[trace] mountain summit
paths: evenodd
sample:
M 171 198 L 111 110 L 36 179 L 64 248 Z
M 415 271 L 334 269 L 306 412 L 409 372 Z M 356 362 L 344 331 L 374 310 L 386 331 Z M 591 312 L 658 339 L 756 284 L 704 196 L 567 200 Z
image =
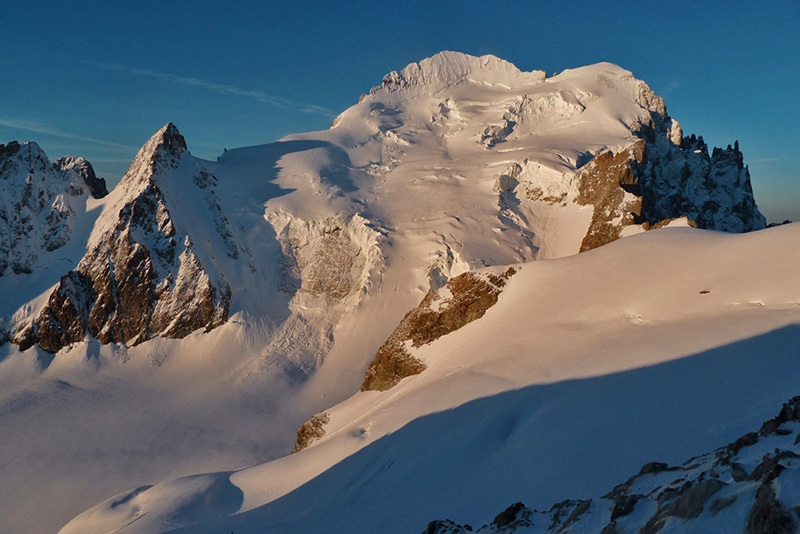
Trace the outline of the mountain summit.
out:
M 371 89 L 373 94 L 383 89 L 390 91 L 400 89 L 407 91 L 413 88 L 420 92 L 434 93 L 446 87 L 467 81 L 491 84 L 503 84 L 516 88 L 539 84 L 546 79 L 545 71 L 522 72 L 514 65 L 504 60 L 491 55 L 477 57 L 457 52 L 445 51 L 416 63 L 410 64 L 399 72 L 393 71 L 384 76 L 381 86 Z

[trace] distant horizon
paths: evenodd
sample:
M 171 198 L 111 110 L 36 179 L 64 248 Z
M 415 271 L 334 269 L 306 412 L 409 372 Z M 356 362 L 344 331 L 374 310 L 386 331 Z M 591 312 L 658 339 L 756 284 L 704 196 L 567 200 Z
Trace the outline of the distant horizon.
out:
M 665 7 L 644 6 L 631 1 L 601 2 L 590 12 L 574 6 L 543 10 L 540 3 L 512 1 L 499 6 L 379 2 L 316 6 L 227 4 L 224 8 L 208 1 L 166 5 L 146 0 L 134 8 L 78 2 L 78 6 L 45 1 L 32 7 L 15 4 L 5 8 L 9 19 L 17 22 L 2 35 L 4 83 L 0 90 L 0 142 L 35 140 L 52 160 L 67 155 L 84 156 L 111 187 L 118 182 L 142 144 L 161 126 L 173 121 L 185 136 L 192 154 L 211 161 L 228 149 L 274 142 L 288 135 L 327 129 L 333 119 L 381 81 L 382 75 L 445 50 L 501 57 L 524 71 L 543 70 L 550 74 L 607 60 L 629 70 L 665 99 L 669 114 L 681 123 L 685 133 L 703 136 L 710 148 L 738 142 L 750 171 L 757 203 L 769 221 L 800 220 L 800 174 L 793 160 L 800 138 L 800 110 L 795 103 L 800 90 L 800 72 L 790 67 L 798 61 L 800 39 L 795 26 L 800 19 L 800 5 L 787 1 L 770 4 L 770 9 L 739 2 L 694 4 L 685 0 Z

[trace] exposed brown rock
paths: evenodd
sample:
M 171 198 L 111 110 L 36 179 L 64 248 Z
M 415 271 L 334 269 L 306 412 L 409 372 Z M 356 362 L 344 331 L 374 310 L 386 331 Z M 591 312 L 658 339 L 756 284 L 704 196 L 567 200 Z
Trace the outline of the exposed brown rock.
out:
M 610 150 L 599 154 L 590 162 L 584 166 L 579 178 L 579 193 L 575 202 L 581 205 L 593 205 L 593 214 L 589 229 L 581 244 L 580 253 L 617 240 L 624 226 L 643 223 L 642 216 L 641 194 L 639 186 L 639 180 L 632 163 L 642 163 L 645 159 L 645 141 L 640 139 L 625 149 L 613 154 Z M 638 195 L 636 200 L 623 203 L 626 190 Z
M 581 246 L 582 252 L 616 240 L 626 225 L 641 225 L 646 230 L 660 227 L 677 218 L 686 217 L 693 226 L 729 232 L 747 232 L 765 227 L 765 220 L 755 204 L 749 173 L 737 143 L 725 149 L 715 148 L 710 156 L 702 137 L 666 138 L 663 132 L 669 132 L 669 118 L 658 112 L 635 134 L 641 138 L 618 152 L 604 151 L 582 167 L 578 180 L 579 193 L 574 202 L 593 207 L 592 221 Z M 528 193 L 536 201 L 544 194 L 534 189 Z M 632 195 L 625 201 L 625 193 Z
M 326 412 L 321 412 L 313 416 L 307 421 L 297 430 L 297 439 L 294 447 L 292 453 L 298 452 L 306 448 L 315 441 L 322 438 L 325 434 L 324 425 L 330 421 L 330 415 Z
M 439 291 L 431 291 L 423 299 L 418 307 L 408 312 L 395 330 L 380 348 L 368 369 L 360 391 L 377 390 L 382 391 L 391 388 L 404 378 L 422 372 L 426 367 L 424 363 L 412 355 L 406 348 L 406 342 L 410 342 L 414 348 L 430 343 L 476 319 L 482 317 L 489 308 L 496 303 L 502 288 L 516 270 L 512 267 L 499 276 L 490 274 L 484 277 L 471 272 L 464 273 L 448 281 L 445 287 L 451 295 L 443 301 Z
M 544 191 L 541 187 L 535 186 L 525 189 L 526 196 L 529 200 L 538 201 L 542 201 L 552 205 L 561 203 L 565 201 L 568 195 L 568 192 L 563 192 L 558 195 L 545 195 Z
M 76 271 L 73 271 L 62 277 L 56 290 L 51 294 L 47 305 L 39 316 L 36 337 L 41 348 L 48 352 L 54 353 L 64 346 L 83 339 L 86 333 L 87 306 L 91 304 L 96 298 L 91 279 Z
M 323 235 L 316 247 L 308 263 L 302 288 L 315 296 L 324 296 L 333 301 L 340 300 L 349 295 L 354 284 L 352 273 L 355 267 L 363 268 L 364 259 L 359 253 L 359 249 L 343 231 L 338 228 Z
M 75 269 L 62 278 L 43 309 L 31 324 L 20 327 L 9 337 L 25 349 L 35 343 L 48 352 L 55 353 L 63 347 L 92 335 L 102 343 L 114 342 L 134 345 L 156 336 L 181 338 L 200 328 L 211 330 L 227 321 L 231 291 L 223 277 L 212 280 L 193 252 L 190 238 L 177 239 L 175 226 L 162 190 L 157 185 L 159 179 L 169 179 L 168 172 L 176 169 L 187 150 L 185 140 L 174 125 L 169 123 L 152 137 L 140 151 L 120 184 L 130 195 L 119 208 L 118 214 L 103 236 L 94 241 Z M 228 256 L 236 258 L 238 252 L 213 190 L 217 177 L 200 167 L 193 178 L 194 185 L 205 191 L 215 228 L 226 243 Z M 91 182 L 94 175 L 87 163 L 77 158 L 63 158 L 59 163 L 63 169 Z M 92 187 L 99 188 L 101 184 L 95 178 Z
M 418 374 L 427 369 L 425 363 L 411 355 L 403 346 L 404 342 L 395 337 L 392 336 L 380 347 L 368 369 L 361 387 L 361 391 L 384 391 L 389 389 L 406 377 Z
M 138 344 L 156 335 L 180 338 L 200 328 L 211 329 L 226 322 L 231 290 L 222 280 L 217 286 L 211 282 L 189 246 L 178 256 L 174 227 L 160 191 L 155 185 L 149 184 L 136 198 L 121 209 L 116 227 L 84 257 L 76 269 L 64 277 L 51 295 L 47 305 L 35 320 L 34 338 L 44 350 L 54 353 L 66 345 L 83 340 L 87 334 L 97 338 L 101 343 L 119 343 Z M 149 235 L 150 249 L 137 239 L 136 235 Z

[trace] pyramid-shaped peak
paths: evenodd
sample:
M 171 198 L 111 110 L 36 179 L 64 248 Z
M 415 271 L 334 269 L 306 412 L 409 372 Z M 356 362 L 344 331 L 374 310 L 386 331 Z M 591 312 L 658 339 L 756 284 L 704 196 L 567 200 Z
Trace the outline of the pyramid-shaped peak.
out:
M 174 157 L 179 158 L 183 152 L 189 151 L 188 150 L 184 136 L 180 134 L 179 129 L 171 122 L 169 122 L 156 132 L 151 138 L 145 146 L 151 145 L 157 148 L 160 148 L 168 154 Z
M 137 183 L 170 168 L 177 168 L 181 158 L 188 150 L 184 136 L 180 134 L 177 127 L 172 122 L 168 123 L 158 130 L 153 135 L 140 149 L 122 180 L 121 183 Z

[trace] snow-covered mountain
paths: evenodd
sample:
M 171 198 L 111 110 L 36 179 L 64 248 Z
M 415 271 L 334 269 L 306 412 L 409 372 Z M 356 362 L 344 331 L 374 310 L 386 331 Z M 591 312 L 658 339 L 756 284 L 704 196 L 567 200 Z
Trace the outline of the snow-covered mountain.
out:
M 32 142 L 20 143 L 12 141 L 5 145 L 0 144 L 0 210 L 0 276 L 32 272 L 42 253 L 53 252 L 65 246 L 72 236 L 83 212 L 87 196 L 101 198 L 108 194 L 104 180 L 97 178 L 91 165 L 84 158 L 66 157 L 51 163 L 38 145 Z
M 623 460 L 578 446 L 572 450 L 596 461 L 578 486 L 556 468 L 553 454 L 574 442 L 547 418 L 539 452 L 549 469 L 518 468 L 502 491 L 486 477 L 539 432 L 523 431 L 509 449 L 508 437 L 538 418 L 550 387 L 562 418 L 579 404 L 594 403 L 593 409 L 641 413 L 616 399 L 600 403 L 603 378 L 630 387 L 709 371 L 703 362 L 638 376 L 639 370 L 762 336 L 791 353 L 794 266 L 792 226 L 737 237 L 701 229 L 743 232 L 764 228 L 738 144 L 709 152 L 701 137 L 687 136 L 647 85 L 616 65 L 603 63 L 547 76 L 541 71 L 525 73 L 501 59 L 444 52 L 393 73 L 338 117 L 328 131 L 294 135 L 272 144 L 226 151 L 214 162 L 193 157 L 177 127 L 168 123 L 143 146 L 119 185 L 103 198 L 75 197 L 69 262 L 42 257 L 32 268 L 0 277 L 5 344 L 0 351 L 0 470 L 0 513 L 10 531 L 52 530 L 105 497 L 136 487 L 76 518 L 64 531 L 163 531 L 178 527 L 259 531 L 320 530 L 324 517 L 344 509 L 325 530 L 413 530 L 435 517 L 485 516 L 525 496 L 524 475 L 542 488 L 541 503 L 613 487 L 646 455 L 670 452 L 666 462 L 713 448 L 793 395 L 793 372 L 783 372 L 767 394 L 720 395 L 707 407 L 693 407 L 680 434 L 686 436 L 711 420 L 723 401 L 732 401 L 731 424 L 720 424 L 705 438 L 665 450 L 663 421 L 636 422 L 646 439 L 598 434 L 632 452 Z M 443 464 L 460 470 L 449 498 L 438 483 L 399 499 L 396 526 L 372 523 L 368 511 L 406 485 L 427 484 L 451 474 L 432 465 L 457 444 L 435 432 L 431 420 L 472 445 Z M 401 470 L 390 470 L 398 446 L 417 452 L 427 439 L 436 445 Z M 766 365 L 748 361 L 736 370 L 759 382 L 771 377 Z M 585 409 L 574 439 L 590 439 L 597 413 Z M 486 426 L 508 419 L 507 437 L 485 441 Z M 11 242 L 29 243 L 36 233 L 17 224 Z M 767 276 L 757 262 L 775 256 L 776 269 Z M 681 414 L 663 391 L 653 402 Z M 319 503 L 295 517 L 297 498 Z M 23 160 L 12 151 L 2 161 L 19 170 Z M 740 350 L 720 348 L 716 361 Z M 43 515 L 36 501 L 53 503 Z M 485 491 L 464 493 L 477 482 Z M 346 526 L 358 512 L 367 518 Z M 327 468 L 346 478 L 327 477 Z
M 188 155 L 184 139 L 172 124 L 167 124 L 143 147 L 109 201 L 109 207 L 97 221 L 87 245 L 87 251 L 75 269 L 64 275 L 35 319 L 16 332 L 12 340 L 24 350 L 35 343 L 52 354 L 71 344 L 83 341 L 88 334 L 103 343 L 120 342 L 135 345 L 155 335 L 166 337 L 184 337 L 198 328 L 210 329 L 228 320 L 230 289 L 223 276 L 214 272 L 210 278 L 194 251 L 192 235 L 216 237 L 215 248 L 236 259 L 240 253 L 216 198 L 216 178 L 184 155 Z M 199 203 L 203 216 L 186 220 L 176 219 L 167 207 L 165 191 L 174 203 L 187 197 Z
M 346 298 L 377 264 L 368 251 L 382 231 L 392 244 L 402 241 L 404 232 L 430 240 L 410 261 L 412 269 L 427 268 L 432 288 L 448 279 L 450 271 L 558 256 L 591 249 L 628 234 L 685 216 L 703 228 L 742 232 L 765 227 L 765 221 L 755 205 L 749 175 L 737 146 L 710 153 L 700 137 L 683 138 L 680 126 L 666 114 L 663 100 L 628 72 L 605 63 L 547 78 L 541 72 L 523 73 L 502 59 L 443 53 L 385 76 L 383 83 L 337 119 L 331 131 L 297 136 L 298 148 L 282 156 L 280 177 L 296 192 L 270 200 L 261 220 L 235 223 L 240 206 L 223 202 L 217 175 L 229 176 L 223 188 L 245 189 L 236 175 L 234 153 L 213 164 L 192 157 L 175 125 L 167 124 L 145 144 L 108 202 L 78 266 L 63 277 L 43 308 L 13 326 L 11 339 L 24 350 L 35 343 L 51 354 L 90 335 L 104 343 L 137 344 L 154 336 L 183 337 L 200 328 L 211 329 L 225 322 L 231 313 L 231 279 L 238 279 L 241 293 L 266 284 L 252 275 L 259 270 L 251 251 L 264 243 L 251 244 L 246 235 L 268 220 L 282 245 L 284 289 L 288 295 L 299 289 L 313 297 L 325 296 L 326 305 Z M 48 249 L 64 243 L 65 237 L 52 237 L 63 225 L 51 215 Z M 11 240 L 27 242 L 32 229 L 17 226 Z M 358 226 L 361 220 L 362 236 L 354 240 L 347 228 Z M 274 165 L 267 150 L 259 164 Z M 317 233 L 319 243 L 308 241 L 307 232 Z M 491 230 L 496 236 L 475 239 Z M 397 202 L 401 192 L 408 202 Z

